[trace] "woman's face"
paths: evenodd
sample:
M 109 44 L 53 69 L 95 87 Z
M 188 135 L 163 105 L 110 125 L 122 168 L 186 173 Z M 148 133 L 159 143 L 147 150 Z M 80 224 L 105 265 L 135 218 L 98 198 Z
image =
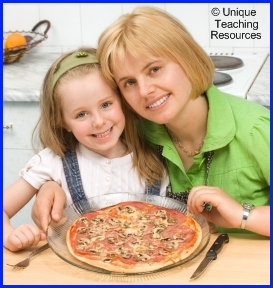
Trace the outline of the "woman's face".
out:
M 165 58 L 150 56 L 140 60 L 134 58 L 131 54 L 127 53 L 125 60 L 120 62 L 115 66 L 114 77 L 119 87 L 121 92 L 128 103 L 138 114 L 147 119 L 160 124 L 166 124 L 171 122 L 181 115 L 181 112 L 187 108 L 191 93 L 192 87 L 190 82 L 184 71 L 180 65 Z

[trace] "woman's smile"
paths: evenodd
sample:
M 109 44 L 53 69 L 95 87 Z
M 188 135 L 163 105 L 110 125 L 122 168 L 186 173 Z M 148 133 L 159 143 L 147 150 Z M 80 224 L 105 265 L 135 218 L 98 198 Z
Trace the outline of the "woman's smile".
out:
M 169 94 L 161 98 L 152 104 L 147 106 L 148 109 L 152 109 L 156 108 L 160 106 L 164 103 L 165 103 L 168 98 L 170 97 L 170 92 Z

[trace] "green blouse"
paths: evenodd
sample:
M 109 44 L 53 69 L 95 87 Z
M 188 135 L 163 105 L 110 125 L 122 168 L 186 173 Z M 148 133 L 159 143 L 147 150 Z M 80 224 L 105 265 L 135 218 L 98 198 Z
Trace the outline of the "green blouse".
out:
M 206 91 L 209 105 L 208 123 L 207 131 L 203 146 L 200 153 L 194 157 L 192 165 L 186 173 L 182 162 L 164 126 L 145 120 L 144 123 L 145 127 L 144 131 L 146 139 L 153 145 L 159 145 L 163 146 L 162 154 L 165 158 L 171 183 L 173 193 L 188 190 L 197 185 L 204 185 L 206 172 L 206 162 L 205 153 L 214 150 L 214 155 L 209 172 L 208 184 L 206 185 L 219 187 L 240 203 L 246 202 L 250 202 L 257 206 L 269 205 L 270 190 L 269 163 L 270 156 L 269 151 L 269 128 L 270 124 L 269 115 L 269 110 L 259 105 L 244 99 L 224 93 L 213 86 Z M 234 229 L 219 229 L 220 232 L 242 232 L 242 230 Z

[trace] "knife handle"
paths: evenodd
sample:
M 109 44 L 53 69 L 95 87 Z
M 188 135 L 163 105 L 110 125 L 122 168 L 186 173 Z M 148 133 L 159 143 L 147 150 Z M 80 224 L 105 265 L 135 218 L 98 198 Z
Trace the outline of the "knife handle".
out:
M 229 242 L 229 238 L 228 234 L 224 233 L 224 234 L 219 235 L 209 250 L 206 255 L 206 257 L 208 257 L 214 260 L 217 258 L 217 254 L 221 251 L 224 244 Z

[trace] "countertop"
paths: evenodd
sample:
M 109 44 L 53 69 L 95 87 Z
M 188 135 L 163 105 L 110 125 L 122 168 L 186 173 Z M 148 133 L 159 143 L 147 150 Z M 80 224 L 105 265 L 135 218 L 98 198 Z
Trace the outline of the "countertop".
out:
M 4 101 L 33 101 L 38 102 L 41 88 L 44 77 L 51 64 L 62 54 L 58 53 L 29 53 L 18 61 L 13 63 L 4 65 Z M 249 100 L 265 106 L 270 106 L 269 99 L 270 99 L 269 90 L 270 92 L 269 78 L 270 62 L 268 57 L 259 74 L 248 92 L 247 97 Z
M 212 261 L 208 267 L 198 279 L 190 281 L 189 279 L 204 257 L 206 253 L 219 234 L 212 234 L 208 245 L 196 258 L 183 265 L 160 273 L 138 276 L 112 276 L 93 272 L 82 269 L 65 262 L 50 249 L 44 251 L 32 258 L 30 264 L 26 269 L 19 271 L 15 271 L 6 263 L 14 264 L 25 259 L 32 249 L 14 253 L 4 248 L 3 280 L 3 284 L 81 284 L 90 285 L 95 284 L 99 285 L 106 284 L 125 284 L 129 285 L 140 284 L 155 284 L 159 285 L 174 284 L 186 284 L 191 285 L 200 284 L 270 284 L 270 241 L 268 237 L 261 236 L 254 234 L 241 234 L 229 233 L 230 240 L 222 249 L 218 255 L 216 260 Z M 45 243 L 40 243 L 39 246 L 43 245 Z

